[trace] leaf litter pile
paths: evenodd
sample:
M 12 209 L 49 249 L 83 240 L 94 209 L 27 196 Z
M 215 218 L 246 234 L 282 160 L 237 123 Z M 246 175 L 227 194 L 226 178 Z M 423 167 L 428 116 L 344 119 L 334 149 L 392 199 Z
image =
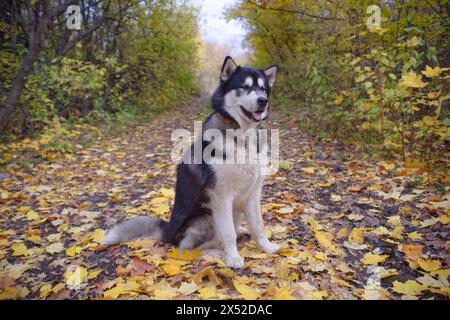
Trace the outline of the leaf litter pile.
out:
M 0 174 L 0 299 L 449 299 L 449 202 L 448 177 L 433 177 L 421 164 L 365 160 L 349 148 L 335 143 L 319 143 L 297 128 L 298 119 L 288 119 L 280 113 L 274 113 L 268 126 L 280 129 L 281 170 L 265 180 L 262 208 L 267 236 L 284 247 L 276 254 L 267 254 L 258 249 L 248 235 L 238 236 L 239 253 L 245 258 L 245 267 L 241 270 L 228 269 L 219 258 L 201 255 L 200 251 L 179 251 L 167 244 L 149 239 L 141 239 L 109 247 L 101 245 L 106 230 L 119 221 L 139 215 L 153 215 L 168 219 L 174 198 L 175 166 L 170 160 L 172 144 L 170 140 L 171 131 L 176 128 L 193 128 L 193 122 L 204 116 L 195 105 L 192 110 L 161 115 L 153 122 L 95 141 L 91 146 L 59 160 L 37 164 L 26 169 L 12 166 Z

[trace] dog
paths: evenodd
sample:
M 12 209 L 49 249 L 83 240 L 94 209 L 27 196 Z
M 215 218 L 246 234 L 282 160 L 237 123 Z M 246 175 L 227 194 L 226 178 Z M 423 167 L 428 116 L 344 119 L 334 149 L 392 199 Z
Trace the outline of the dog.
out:
M 200 163 L 193 164 L 183 161 L 178 165 L 174 207 L 169 221 L 153 217 L 139 217 L 120 223 L 109 230 L 105 236 L 105 244 L 110 245 L 142 237 L 146 237 L 171 243 L 183 250 L 189 250 L 197 248 L 204 250 L 219 250 L 227 266 L 238 269 L 244 267 L 244 260 L 239 254 L 237 247 L 237 234 L 241 232 L 249 232 L 262 250 L 268 253 L 277 253 L 279 246 L 269 241 L 265 234 L 260 204 L 264 176 L 257 164 L 229 164 L 211 161 L 207 163 L 203 158 Z M 211 100 L 213 111 L 203 123 L 203 132 L 213 128 L 225 134 L 226 130 L 260 130 L 262 121 L 268 118 L 269 112 L 268 102 L 278 71 L 278 65 L 273 65 L 265 70 L 238 66 L 234 60 L 229 56 L 224 59 L 220 75 L 220 83 Z M 250 230 L 248 231 L 239 224 L 245 216 Z M 215 142 L 201 141 L 203 150 Z M 224 155 L 217 152 L 215 159 Z M 224 147 L 216 145 L 217 151 Z

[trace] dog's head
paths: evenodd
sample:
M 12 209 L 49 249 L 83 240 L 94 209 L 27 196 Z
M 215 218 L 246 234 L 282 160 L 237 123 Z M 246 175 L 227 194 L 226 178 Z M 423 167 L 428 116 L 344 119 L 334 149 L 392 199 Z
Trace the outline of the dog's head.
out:
M 226 57 L 221 70 L 219 87 L 214 94 L 212 100 L 212 104 L 214 109 L 220 112 L 225 113 L 233 118 L 241 125 L 260 122 L 268 118 L 269 110 L 268 100 L 277 74 L 278 66 L 274 65 L 264 70 L 238 66 L 231 57 Z

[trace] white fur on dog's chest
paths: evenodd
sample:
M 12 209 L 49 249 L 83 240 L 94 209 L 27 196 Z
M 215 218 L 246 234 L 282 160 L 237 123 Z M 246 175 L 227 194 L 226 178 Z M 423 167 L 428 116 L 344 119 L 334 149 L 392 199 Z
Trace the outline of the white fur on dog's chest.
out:
M 217 164 L 212 166 L 213 170 L 216 176 L 216 181 L 217 187 L 221 189 L 224 187 L 229 191 L 240 192 L 244 191 L 248 191 L 248 188 L 252 187 L 261 175 L 260 165 L 242 164 Z

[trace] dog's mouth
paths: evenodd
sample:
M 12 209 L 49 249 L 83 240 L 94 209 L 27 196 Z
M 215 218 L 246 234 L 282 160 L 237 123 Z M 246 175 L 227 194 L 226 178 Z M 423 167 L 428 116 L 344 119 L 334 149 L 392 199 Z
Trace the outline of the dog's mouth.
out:
M 257 122 L 264 120 L 266 118 L 263 118 L 263 114 L 265 110 L 253 112 L 251 112 L 247 110 L 242 106 L 240 106 L 241 109 L 245 116 L 251 120 Z

